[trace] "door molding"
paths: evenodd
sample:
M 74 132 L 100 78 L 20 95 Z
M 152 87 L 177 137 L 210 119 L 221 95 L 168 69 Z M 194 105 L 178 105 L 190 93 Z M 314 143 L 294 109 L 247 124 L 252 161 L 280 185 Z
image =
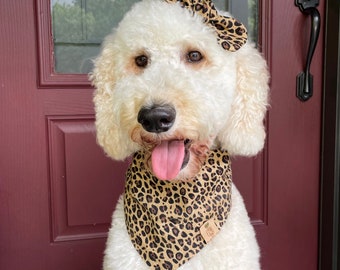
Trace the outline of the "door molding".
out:
M 54 69 L 54 50 L 52 28 L 52 17 L 51 10 L 50 1 L 40 0 L 35 0 L 35 8 L 37 40 L 38 42 L 37 46 L 37 50 L 39 62 L 39 69 L 38 78 L 39 88 L 61 88 L 72 89 L 76 88 L 85 89 L 92 89 L 91 83 L 89 82 L 87 74 L 66 74 L 56 73 Z
M 339 222 L 340 200 L 340 109 L 340 39 L 339 30 L 340 18 L 339 14 L 340 8 L 338 0 L 330 0 L 326 2 L 325 39 L 324 69 L 323 116 L 322 141 L 321 164 L 320 208 L 320 224 L 319 247 L 319 270 L 337 270 L 340 264 L 339 251 L 339 240 L 340 226 Z

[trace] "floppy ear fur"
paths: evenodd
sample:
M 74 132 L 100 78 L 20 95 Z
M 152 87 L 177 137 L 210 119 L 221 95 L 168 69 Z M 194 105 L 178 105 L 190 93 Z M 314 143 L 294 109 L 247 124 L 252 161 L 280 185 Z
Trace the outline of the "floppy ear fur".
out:
M 268 103 L 268 88 L 269 75 L 266 63 L 262 55 L 251 45 L 247 44 L 236 53 L 237 63 L 237 86 L 229 117 L 226 124 L 217 137 L 222 148 L 228 150 L 231 155 L 238 155 L 251 156 L 256 154 L 261 151 L 264 145 L 265 136 L 264 119 Z
M 124 159 L 136 150 L 136 145 L 125 139 L 129 136 L 119 120 L 120 111 L 122 104 L 118 105 L 114 100 L 117 98 L 114 91 L 117 80 L 124 76 L 125 55 L 121 51 L 122 46 L 119 45 L 116 38 L 116 34 L 110 34 L 104 41 L 101 52 L 97 59 L 94 62 L 94 70 L 89 76 L 90 79 L 95 88 L 94 98 L 93 100 L 95 105 L 97 141 L 107 154 L 114 159 L 119 160 L 123 160 Z

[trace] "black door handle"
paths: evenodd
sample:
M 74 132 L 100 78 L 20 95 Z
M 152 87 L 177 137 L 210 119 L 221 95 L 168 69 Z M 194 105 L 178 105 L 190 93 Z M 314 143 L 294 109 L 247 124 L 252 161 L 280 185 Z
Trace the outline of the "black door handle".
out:
M 304 71 L 300 73 L 297 77 L 297 97 L 302 101 L 307 101 L 313 94 L 313 77 L 311 73 L 310 74 L 310 69 L 311 63 L 318 39 L 320 30 L 320 14 L 316 7 L 318 6 L 320 0 L 295 0 L 295 5 L 298 6 L 301 11 L 305 14 L 311 16 L 311 27 L 309 47 L 308 50 L 306 64 Z

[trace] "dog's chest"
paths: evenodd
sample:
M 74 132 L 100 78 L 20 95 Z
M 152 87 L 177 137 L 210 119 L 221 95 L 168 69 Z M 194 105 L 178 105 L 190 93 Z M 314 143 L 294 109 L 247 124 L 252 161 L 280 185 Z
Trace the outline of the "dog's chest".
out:
M 127 230 L 134 246 L 149 267 L 153 269 L 176 269 L 201 250 L 218 232 L 226 220 L 230 211 L 231 203 L 231 168 L 228 153 L 217 150 L 212 150 L 197 176 L 190 181 L 180 182 L 162 181 L 153 176 L 144 166 L 144 156 L 143 152 L 136 153 L 131 165 L 128 170 L 125 188 L 124 207 Z

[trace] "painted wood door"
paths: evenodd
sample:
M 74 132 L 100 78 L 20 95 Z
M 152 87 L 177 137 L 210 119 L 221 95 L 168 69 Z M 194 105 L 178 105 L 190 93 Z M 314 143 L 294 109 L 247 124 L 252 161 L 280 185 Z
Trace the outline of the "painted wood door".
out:
M 51 39 L 49 1 L 40 0 L 12 1 L 0 1 L 0 198 L 0 269 L 13 270 L 24 268 L 28 270 L 65 269 L 75 270 L 100 269 L 110 217 L 118 196 L 122 191 L 126 164 L 110 161 L 95 144 L 94 115 L 92 101 L 93 90 L 84 75 L 57 74 L 53 68 L 54 56 L 51 52 Z M 256 230 L 261 248 L 263 269 L 270 270 L 290 269 L 303 270 L 317 269 L 319 181 L 322 69 L 322 41 L 317 47 L 312 67 L 314 78 L 314 97 L 305 104 L 295 97 L 295 77 L 303 69 L 309 37 L 309 18 L 303 15 L 294 5 L 294 1 L 281 0 L 277 1 L 264 0 L 260 2 L 259 38 L 260 47 L 268 61 L 271 72 L 271 106 L 266 120 L 268 135 L 266 147 L 262 154 L 253 159 L 235 158 L 233 163 L 234 179 L 245 199 L 248 210 Z M 318 8 L 323 15 L 323 0 Z

